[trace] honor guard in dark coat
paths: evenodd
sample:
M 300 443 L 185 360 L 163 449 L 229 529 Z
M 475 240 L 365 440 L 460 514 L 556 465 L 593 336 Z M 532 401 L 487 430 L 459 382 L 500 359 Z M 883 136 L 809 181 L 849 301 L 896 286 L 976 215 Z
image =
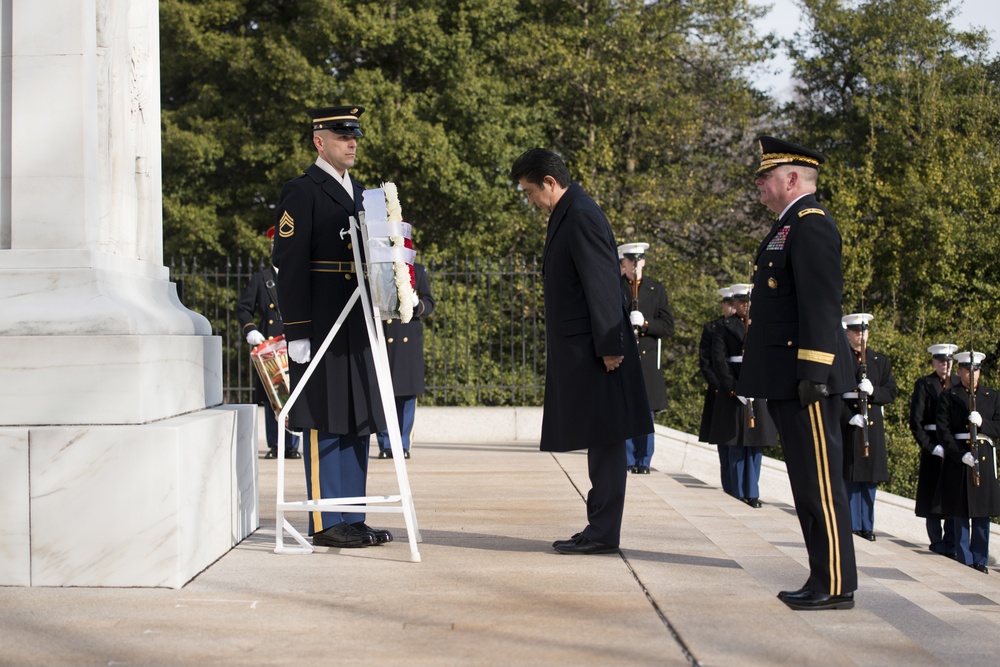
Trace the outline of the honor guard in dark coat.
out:
M 283 325 L 277 292 L 277 270 L 272 266 L 252 273 L 247 287 L 237 303 L 236 314 L 243 335 L 252 348 L 283 333 Z M 278 429 L 276 417 L 259 376 L 254 372 L 255 403 L 264 406 L 265 428 L 266 440 L 268 448 L 265 458 L 272 459 L 277 457 Z M 284 457 L 288 459 L 302 458 L 298 451 L 299 436 L 288 433 L 286 437 Z M 272 253 L 275 228 L 271 226 L 266 233 L 269 239 Z M 260 325 L 256 320 L 256 313 L 260 313 Z
M 711 438 L 711 426 L 715 399 L 719 389 L 719 382 L 714 370 L 712 358 L 712 341 L 715 327 L 719 325 L 722 320 L 734 312 L 732 296 L 728 286 L 717 290 L 720 298 L 721 317 L 704 324 L 699 346 L 699 369 L 708 386 L 705 395 L 701 422 L 699 430 L 699 440 L 711 444 L 716 444 Z M 728 446 L 717 446 L 720 463 L 720 477 L 723 490 L 728 494 L 732 495 L 731 483 L 728 458 Z
M 435 304 L 426 270 L 422 264 L 414 263 L 414 273 L 418 303 L 414 308 L 412 318 L 404 324 L 399 318 L 386 319 L 384 323 L 384 331 L 402 443 L 405 458 L 410 458 L 411 438 L 414 422 L 417 396 L 423 394 L 425 387 L 425 372 L 423 342 L 423 319 L 432 313 Z M 379 450 L 378 459 L 393 458 L 387 429 L 376 433 Z
M 714 403 L 710 438 L 721 449 L 727 449 L 728 472 L 731 495 L 755 508 L 762 506 L 759 496 L 759 479 L 764 447 L 778 445 L 776 428 L 767 410 L 766 399 L 747 398 L 737 393 L 737 384 L 741 373 L 744 341 L 751 297 L 751 284 L 735 284 L 728 287 L 733 300 L 734 313 L 724 319 L 714 328 L 712 342 L 712 363 L 719 387 Z
M 631 243 L 618 246 L 618 253 L 623 273 L 621 278 L 622 290 L 630 306 L 630 322 L 637 341 L 650 411 L 654 413 L 667 409 L 668 399 L 661 363 L 663 339 L 673 336 L 674 322 L 666 291 L 663 285 L 644 274 L 646 243 Z M 631 472 L 639 474 L 649 474 L 651 461 L 654 451 L 654 432 L 642 436 L 628 439 L 626 443 L 627 465 Z
M 810 576 L 800 590 L 779 592 L 779 599 L 794 609 L 853 608 L 857 577 L 849 507 L 844 483 L 839 394 L 855 389 L 849 348 L 841 326 L 843 277 L 841 260 L 842 240 L 835 223 L 815 197 L 818 169 L 824 158 L 813 150 L 764 135 L 760 139 L 762 158 L 755 179 L 762 203 L 779 216 L 759 247 L 754 264 L 753 293 L 738 390 L 741 396 L 766 399 L 779 434 L 797 512 L 809 558 Z
M 586 502 L 588 525 L 573 537 L 552 543 L 557 552 L 569 554 L 593 554 L 614 552 L 618 550 L 627 476 L 625 439 L 650 433 L 653 429 L 636 342 L 629 323 L 628 305 L 622 293 L 615 240 L 608 220 L 596 202 L 577 184 L 571 182 L 567 167 L 557 155 L 544 149 L 532 149 L 519 156 L 509 174 L 520 186 L 527 201 L 550 214 L 543 257 L 545 325 L 547 350 L 541 450 L 562 452 L 586 449 L 591 487 Z
M 920 459 L 915 506 L 915 516 L 926 518 L 926 526 L 930 543 L 929 548 L 936 553 L 951 557 L 955 555 L 954 521 L 933 511 L 934 498 L 938 485 L 945 452 L 937 433 L 936 414 L 938 399 L 942 393 L 960 384 L 958 377 L 951 372 L 953 355 L 959 348 L 952 344 L 936 344 L 929 347 L 934 372 L 917 380 L 911 396 L 909 423 L 911 432 L 920 448 Z
M 875 541 L 874 524 L 874 503 L 878 482 L 889 481 L 888 458 L 883 412 L 884 406 L 896 400 L 898 391 L 892 372 L 890 358 L 866 347 L 873 315 L 864 312 L 843 316 L 842 321 L 852 352 L 857 390 L 844 392 L 841 421 L 845 460 L 844 467 L 854 534 L 870 541 Z
M 314 352 L 318 350 L 364 276 L 363 267 L 355 267 L 349 221 L 363 209 L 363 187 L 351 179 L 348 169 L 354 166 L 358 141 L 362 135 L 358 120 L 364 109 L 355 105 L 308 110 L 312 123 L 312 142 L 319 155 L 303 174 L 283 184 L 276 210 L 274 265 L 280 270 L 279 296 L 285 323 L 292 391 L 296 389 Z M 386 427 L 378 393 L 372 353 L 362 308 L 353 307 L 289 414 L 290 427 L 304 432 L 303 451 L 308 499 L 366 497 L 369 436 Z M 390 540 L 392 535 L 366 526 L 363 512 L 311 512 L 309 530 L 314 546 L 361 547 Z
M 956 540 L 956 560 L 988 574 L 988 555 L 991 518 L 1000 515 L 1000 486 L 997 479 L 997 459 L 994 445 L 1000 437 L 1000 396 L 997 391 L 981 384 L 979 380 L 984 353 L 970 351 L 955 354 L 960 384 L 944 391 L 939 398 L 937 412 L 937 433 L 945 453 L 934 509 L 939 514 L 953 517 Z M 974 395 L 975 408 L 973 411 L 970 393 Z M 974 428 L 978 437 L 971 437 Z

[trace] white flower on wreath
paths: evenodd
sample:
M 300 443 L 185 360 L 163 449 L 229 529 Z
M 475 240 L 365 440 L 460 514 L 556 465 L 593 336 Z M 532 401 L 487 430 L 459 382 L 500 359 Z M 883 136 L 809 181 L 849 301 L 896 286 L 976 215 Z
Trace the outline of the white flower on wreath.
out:
M 414 309 L 418 299 L 411 283 L 409 266 L 404 261 L 393 262 L 394 277 L 399 307 L 400 320 L 404 323 L 411 321 Z M 396 187 L 394 183 L 382 183 L 386 202 L 387 222 L 402 222 L 402 215 Z M 390 242 L 393 247 L 405 248 L 405 238 L 400 235 L 390 235 Z

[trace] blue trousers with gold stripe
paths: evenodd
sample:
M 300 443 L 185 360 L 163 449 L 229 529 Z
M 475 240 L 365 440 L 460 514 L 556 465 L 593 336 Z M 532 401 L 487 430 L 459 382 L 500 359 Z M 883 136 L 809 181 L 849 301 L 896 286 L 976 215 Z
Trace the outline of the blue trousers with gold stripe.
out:
M 796 400 L 767 400 L 768 408 L 778 430 L 796 509 L 808 554 L 810 574 L 805 586 L 814 591 L 831 595 L 841 595 L 857 589 L 857 573 L 851 523 L 851 515 L 843 473 L 843 451 L 839 419 L 841 398 L 832 395 L 805 408 Z
M 369 436 L 334 434 L 313 430 L 303 431 L 304 441 L 302 452 L 306 475 L 308 499 L 361 497 L 366 496 Z M 309 536 L 342 522 L 354 523 L 365 520 L 365 513 L 319 512 L 310 512 Z

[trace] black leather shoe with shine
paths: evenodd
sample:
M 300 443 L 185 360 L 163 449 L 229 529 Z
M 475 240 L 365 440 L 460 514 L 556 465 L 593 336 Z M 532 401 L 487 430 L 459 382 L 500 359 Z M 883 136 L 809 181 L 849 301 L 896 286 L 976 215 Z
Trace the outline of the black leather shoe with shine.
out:
M 264 458 L 267 459 L 276 459 L 277 457 L 277 453 L 276 449 L 269 449 L 267 453 L 265 454 Z
M 373 528 L 369 526 L 364 522 L 356 522 L 351 524 L 351 526 L 374 537 L 376 544 L 383 544 L 393 541 L 393 537 L 390 530 Z
M 556 551 L 563 554 L 580 555 L 615 553 L 619 550 L 618 546 L 609 545 L 587 539 L 580 534 L 570 541 L 562 542 L 558 542 L 553 545 Z
M 297 450 L 286 450 L 284 458 L 287 459 L 301 459 L 302 457 L 301 453 Z
M 376 543 L 376 538 L 367 532 L 359 530 L 346 522 L 342 522 L 312 536 L 312 542 L 314 546 L 321 546 L 339 548 L 357 548 L 370 546 Z
M 759 498 L 753 497 L 755 498 L 747 498 L 746 503 L 753 508 L 761 508 L 763 505 Z
M 796 596 L 786 595 L 781 601 L 794 610 L 819 610 L 852 609 L 854 605 L 854 597 L 853 592 L 840 595 L 831 595 L 812 591 L 807 592 L 809 593 Z
M 380 450 L 377 457 L 379 459 L 387 459 L 392 458 L 392 455 L 390 450 Z
M 782 591 L 778 593 L 777 597 L 782 600 L 787 597 L 801 597 L 810 594 L 810 589 L 805 585 L 798 590 L 792 591 Z

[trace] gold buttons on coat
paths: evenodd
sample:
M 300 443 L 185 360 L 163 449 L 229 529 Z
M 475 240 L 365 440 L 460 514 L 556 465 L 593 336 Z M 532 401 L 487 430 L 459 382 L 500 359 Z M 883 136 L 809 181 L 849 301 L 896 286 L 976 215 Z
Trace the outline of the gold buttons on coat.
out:
M 345 279 L 347 280 L 351 280 L 352 276 L 352 274 L 350 273 L 346 273 L 345 275 Z
M 778 283 L 773 277 L 769 277 L 767 283 L 769 288 L 773 289 L 777 289 Z
M 768 267 L 773 267 L 773 262 L 769 262 L 768 265 Z
M 789 340 L 786 344 L 788 347 L 792 347 L 793 346 L 793 342 Z
M 275 320 L 271 319 L 267 322 L 271 325 L 273 325 Z
M 408 337 L 404 337 L 403 341 L 404 343 L 408 342 Z
M 389 343 L 391 343 L 395 340 L 392 338 L 388 338 L 387 341 Z
M 269 308 L 273 309 L 275 307 L 273 303 L 271 304 L 269 304 Z

